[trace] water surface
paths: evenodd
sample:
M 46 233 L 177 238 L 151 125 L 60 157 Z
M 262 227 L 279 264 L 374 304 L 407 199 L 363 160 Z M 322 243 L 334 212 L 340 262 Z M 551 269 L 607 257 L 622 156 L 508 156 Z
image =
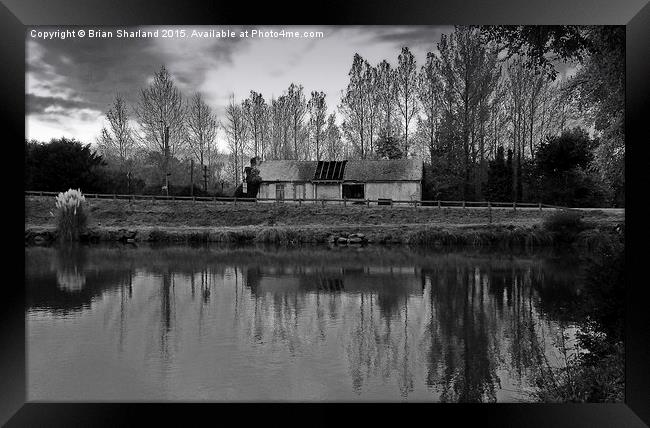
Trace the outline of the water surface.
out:
M 529 400 L 540 365 L 561 365 L 558 341 L 560 328 L 570 327 L 571 305 L 580 290 L 580 262 L 566 255 L 480 252 L 378 248 L 333 249 L 325 247 L 277 248 L 83 246 L 62 248 L 26 247 L 28 399 L 32 400 L 77 401 L 113 400 L 268 401 L 376 401 L 507 402 Z

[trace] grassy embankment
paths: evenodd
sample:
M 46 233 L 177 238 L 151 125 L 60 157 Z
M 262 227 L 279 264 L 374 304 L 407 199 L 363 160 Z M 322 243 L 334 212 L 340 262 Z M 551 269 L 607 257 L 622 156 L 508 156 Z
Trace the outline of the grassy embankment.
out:
M 332 237 L 361 232 L 369 242 L 385 244 L 503 246 L 521 245 L 544 246 L 567 242 L 589 245 L 620 227 L 624 220 L 622 212 L 596 211 L 581 211 L 582 225 L 569 234 L 544 226 L 544 219 L 558 211 L 551 209 L 538 210 L 534 209 L 491 209 L 491 223 L 487 208 L 455 208 L 382 206 L 298 205 L 291 204 L 194 202 L 186 201 L 139 201 L 87 199 L 88 229 L 80 236 L 85 241 L 172 242 L 227 242 L 296 243 L 326 243 Z M 55 241 L 57 233 L 52 212 L 54 205 L 53 197 L 25 197 L 25 243 L 41 243 Z

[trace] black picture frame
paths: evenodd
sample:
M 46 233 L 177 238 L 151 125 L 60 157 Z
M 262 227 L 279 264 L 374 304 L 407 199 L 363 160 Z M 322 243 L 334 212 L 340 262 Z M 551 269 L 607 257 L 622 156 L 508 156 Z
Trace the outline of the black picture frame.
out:
M 645 307 L 648 288 L 644 281 L 645 243 L 649 242 L 649 228 L 641 222 L 650 218 L 650 211 L 644 202 L 650 166 L 646 124 L 649 120 L 650 57 L 650 6 L 647 0 L 584 0 L 568 2 L 564 0 L 526 2 L 514 0 L 454 0 L 442 2 L 406 1 L 316 1 L 293 4 L 267 1 L 256 5 L 249 2 L 144 1 L 72 0 L 2 0 L 0 7 L 0 46 L 2 69 L 0 76 L 0 110 L 5 122 L 3 135 L 5 154 L 3 190 L 10 195 L 5 204 L 20 207 L 24 190 L 14 184 L 22 170 L 15 160 L 21 155 L 19 140 L 24 139 L 25 85 L 25 27 L 36 25 L 70 25 L 251 24 L 337 24 L 341 25 L 406 24 L 421 25 L 482 24 L 586 24 L 626 26 L 626 307 L 626 379 L 625 402 L 620 404 L 442 404 L 397 406 L 392 404 L 293 404 L 289 406 L 266 403 L 254 404 L 83 403 L 69 404 L 26 402 L 25 371 L 25 300 L 22 273 L 17 270 L 24 257 L 12 249 L 18 246 L 19 227 L 6 227 L 5 240 L 11 236 L 7 254 L 18 259 L 5 271 L 15 273 L 15 278 L 3 280 L 0 317 L 0 423 L 10 426 L 63 426 L 132 425 L 138 416 L 148 423 L 188 423 L 188 418 L 206 417 L 208 421 L 227 423 L 226 415 L 237 423 L 259 422 L 273 425 L 291 423 L 303 424 L 403 423 L 414 417 L 422 418 L 425 423 L 449 421 L 456 426 L 471 422 L 484 426 L 621 427 L 639 427 L 650 425 L 650 312 Z M 14 209 L 9 213 L 19 217 L 22 212 Z

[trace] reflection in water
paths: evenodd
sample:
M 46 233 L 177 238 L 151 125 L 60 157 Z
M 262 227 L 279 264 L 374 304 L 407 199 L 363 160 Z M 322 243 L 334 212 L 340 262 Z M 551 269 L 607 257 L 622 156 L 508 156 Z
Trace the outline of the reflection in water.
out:
M 494 254 L 435 253 L 404 249 L 332 250 L 320 247 L 291 249 L 202 247 L 76 247 L 61 248 L 26 248 L 26 277 L 28 309 L 28 378 L 30 399 L 78 399 L 335 400 L 422 400 L 452 402 L 526 401 L 535 373 L 558 352 L 553 343 L 559 329 L 572 323 L 570 305 L 579 291 L 579 263 L 550 255 L 501 256 Z

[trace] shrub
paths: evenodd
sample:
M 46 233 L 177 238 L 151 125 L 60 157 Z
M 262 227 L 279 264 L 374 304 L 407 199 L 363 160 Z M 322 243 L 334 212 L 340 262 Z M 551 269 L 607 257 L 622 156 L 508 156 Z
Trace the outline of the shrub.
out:
M 62 240 L 74 241 L 79 239 L 79 235 L 86 225 L 87 218 L 84 209 L 85 198 L 79 189 L 76 190 L 70 189 L 64 193 L 59 193 L 56 199 L 56 220 L 58 233 Z
M 546 230 L 555 234 L 559 237 L 566 238 L 573 238 L 578 233 L 585 229 L 585 225 L 582 220 L 582 216 L 579 212 L 567 210 L 562 210 L 562 211 L 554 213 L 545 218 L 544 223 L 544 227 Z

